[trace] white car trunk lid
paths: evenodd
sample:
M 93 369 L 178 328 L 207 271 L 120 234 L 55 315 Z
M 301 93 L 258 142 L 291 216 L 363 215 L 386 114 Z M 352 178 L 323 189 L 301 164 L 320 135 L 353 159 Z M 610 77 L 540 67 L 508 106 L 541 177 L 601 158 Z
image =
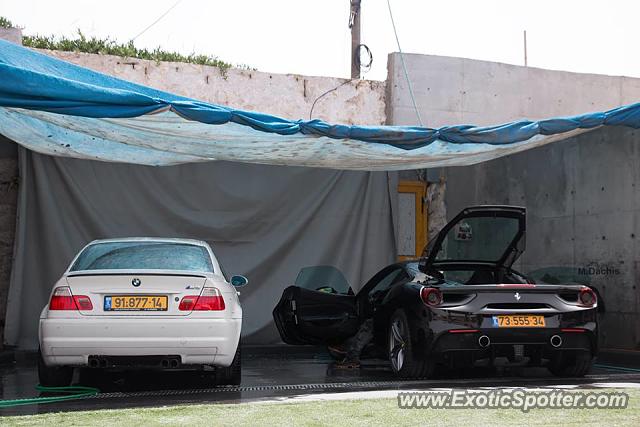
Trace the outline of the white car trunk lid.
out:
M 188 274 L 177 274 L 121 273 L 111 274 L 83 274 L 69 275 L 66 279 L 73 295 L 84 295 L 89 297 L 93 306 L 92 310 L 80 310 L 80 314 L 88 316 L 186 316 L 192 312 L 179 310 L 180 301 L 186 296 L 200 295 L 206 281 L 206 277 L 202 275 Z

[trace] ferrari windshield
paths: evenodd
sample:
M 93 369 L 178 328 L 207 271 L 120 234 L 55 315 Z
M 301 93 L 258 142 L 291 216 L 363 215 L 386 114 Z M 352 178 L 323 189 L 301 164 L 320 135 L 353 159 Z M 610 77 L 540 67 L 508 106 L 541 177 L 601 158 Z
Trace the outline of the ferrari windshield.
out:
M 167 270 L 205 272 L 213 272 L 213 266 L 207 249 L 202 246 L 184 243 L 153 241 L 123 241 L 121 242 L 107 242 L 92 244 L 84 249 L 71 267 L 70 271 L 103 270 Z
M 497 262 L 502 258 L 519 235 L 520 227 L 518 218 L 501 216 L 477 216 L 462 219 L 447 231 L 439 251 L 435 257 L 435 261 L 466 261 Z

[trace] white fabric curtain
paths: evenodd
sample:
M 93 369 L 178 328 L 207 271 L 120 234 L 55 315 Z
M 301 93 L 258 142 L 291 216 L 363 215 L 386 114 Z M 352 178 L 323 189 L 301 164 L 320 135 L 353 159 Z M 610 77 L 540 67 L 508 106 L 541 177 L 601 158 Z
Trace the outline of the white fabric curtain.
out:
M 333 265 L 339 268 L 356 290 L 379 269 L 395 260 L 395 234 L 393 221 L 397 182 L 396 174 L 384 172 L 341 171 L 312 168 L 270 166 L 225 162 L 212 162 L 165 167 L 161 168 L 53 157 L 20 149 L 20 185 L 17 232 L 5 327 L 5 342 L 23 349 L 37 349 L 38 316 L 46 304 L 52 286 L 65 270 L 75 253 L 91 240 L 112 237 L 136 236 L 188 237 L 208 241 L 229 274 L 245 274 L 251 282 L 240 292 L 244 311 L 243 335 L 245 342 L 260 344 L 280 342 L 271 313 L 285 287 L 293 283 L 301 267 L 316 265 Z

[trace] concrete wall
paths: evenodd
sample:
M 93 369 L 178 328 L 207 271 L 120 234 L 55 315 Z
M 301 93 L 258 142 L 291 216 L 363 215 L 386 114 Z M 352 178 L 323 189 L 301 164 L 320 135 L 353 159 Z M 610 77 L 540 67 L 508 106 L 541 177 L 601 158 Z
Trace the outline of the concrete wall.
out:
M 6 40 L 13 43 L 18 44 L 22 44 L 22 33 L 21 29 L 17 28 L 0 28 L 0 39 Z
M 640 148 L 638 131 L 608 128 L 594 131 L 565 141 L 475 166 L 450 168 L 444 172 L 445 183 L 433 184 L 436 204 L 429 209 L 441 222 L 453 216 L 467 204 L 500 203 L 522 205 L 528 208 L 528 247 L 518 267 L 525 273 L 558 266 L 548 271 L 570 275 L 583 267 L 587 274 L 576 276 L 581 280 L 591 281 L 602 293 L 608 311 L 602 318 L 602 344 L 609 347 L 640 348 L 639 284 L 640 280 L 640 247 L 637 242 L 640 234 Z M 455 124 L 492 125 L 524 118 L 536 119 L 608 109 L 640 100 L 640 79 L 553 71 L 458 58 L 406 54 L 405 60 L 423 123 L 431 127 Z M 398 54 L 389 57 L 389 74 L 387 98 L 387 119 L 390 124 L 415 125 L 417 121 Z
M 277 74 L 235 69 L 228 70 L 226 80 L 218 68 L 193 64 L 149 61 L 105 55 L 42 50 L 46 54 L 110 75 L 170 92 L 208 102 L 249 110 L 261 111 L 291 119 L 308 119 L 313 102 L 319 96 L 343 83 L 344 79 L 283 74 Z M 313 111 L 313 117 L 336 123 L 357 124 L 383 124 L 385 120 L 385 82 L 360 80 L 345 85 L 319 99 Z
M 640 79 L 624 77 L 574 73 L 541 69 L 460 58 L 410 54 L 404 54 L 405 61 L 418 107 L 425 126 L 434 127 L 457 124 L 492 125 L 524 118 L 539 119 L 604 110 L 640 101 Z M 417 125 L 417 121 L 399 55 L 396 53 L 389 55 L 388 72 L 387 120 L 389 124 L 406 125 Z

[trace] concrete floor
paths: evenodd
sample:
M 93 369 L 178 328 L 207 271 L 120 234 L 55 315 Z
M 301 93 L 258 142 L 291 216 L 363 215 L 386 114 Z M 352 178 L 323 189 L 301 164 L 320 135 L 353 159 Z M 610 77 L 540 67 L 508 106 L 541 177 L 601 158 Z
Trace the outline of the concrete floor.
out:
M 581 379 L 565 379 L 552 377 L 545 368 L 513 368 L 509 370 L 476 369 L 465 372 L 442 372 L 433 380 L 402 381 L 395 378 L 386 362 L 380 360 L 364 361 L 361 369 L 353 370 L 336 369 L 328 355 L 321 351 L 283 347 L 269 350 L 245 349 L 243 353 L 243 379 L 241 387 L 213 387 L 198 375 L 180 372 L 154 373 L 118 373 L 99 376 L 76 375 L 75 383 L 99 388 L 104 393 L 90 398 L 58 403 L 14 407 L 0 410 L 0 415 L 13 415 L 63 411 L 222 402 L 229 403 L 290 397 L 318 393 L 378 390 L 426 389 L 441 387 L 465 388 L 472 387 L 539 387 L 563 385 L 595 386 L 599 383 L 640 383 L 640 370 L 595 367 L 590 375 Z M 38 383 L 34 357 L 0 367 L 0 400 L 33 397 L 38 396 L 34 386 Z

